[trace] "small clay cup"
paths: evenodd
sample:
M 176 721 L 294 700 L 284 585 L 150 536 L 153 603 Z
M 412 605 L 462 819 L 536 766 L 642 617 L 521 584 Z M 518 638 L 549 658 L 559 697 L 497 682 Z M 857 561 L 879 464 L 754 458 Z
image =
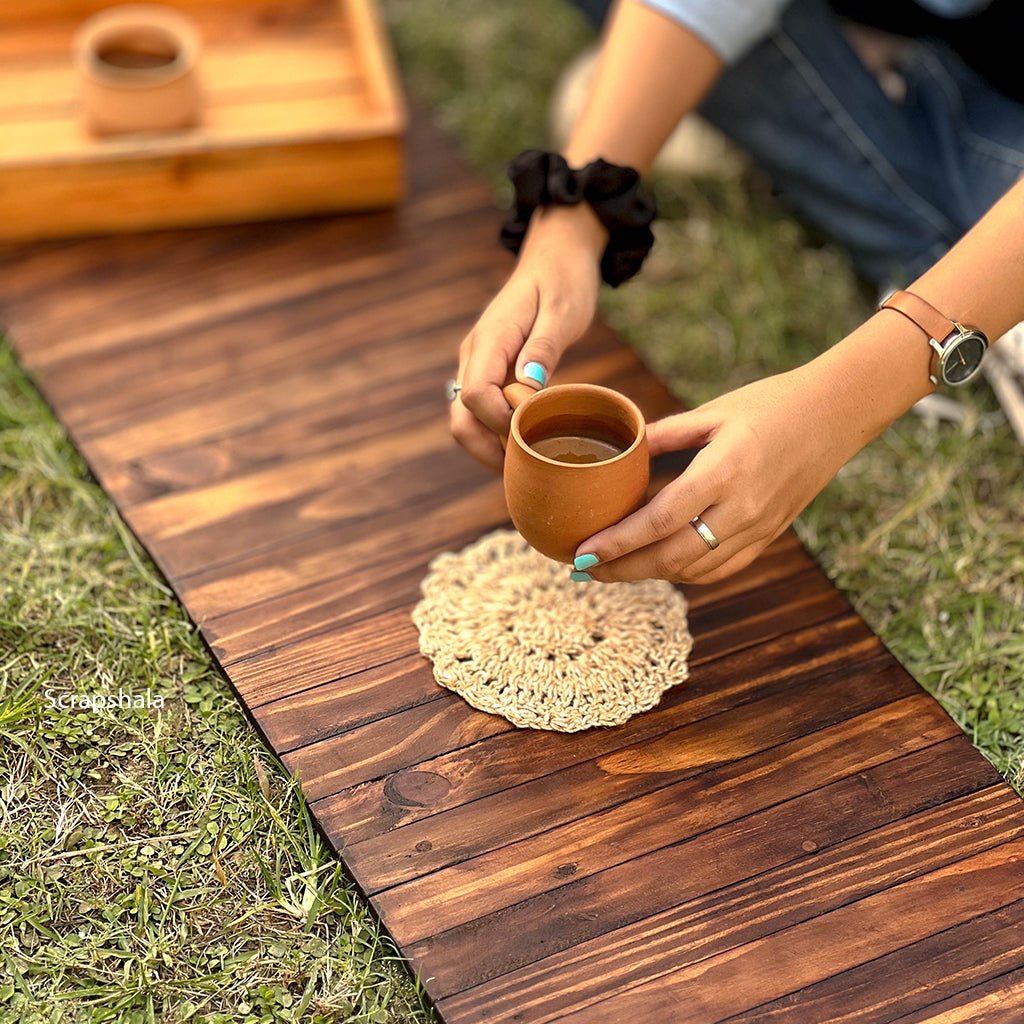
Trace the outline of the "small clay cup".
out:
M 200 120 L 201 100 L 197 69 L 201 41 L 194 22 L 181 12 L 161 5 L 127 4 L 103 9 L 86 20 L 73 38 L 73 59 L 79 77 L 81 110 L 87 129 L 95 135 L 182 130 L 194 126 Z
M 588 383 L 555 385 L 536 390 L 515 381 L 502 390 L 513 410 L 508 438 L 501 438 L 505 448 L 504 487 L 509 514 L 515 526 L 532 547 L 551 558 L 571 565 L 580 542 L 621 520 L 644 504 L 650 477 L 650 461 L 644 416 L 634 402 L 612 389 Z M 600 462 L 574 464 L 556 461 L 532 449 L 523 436 L 534 436 L 549 420 L 567 427 L 566 433 L 590 433 L 594 426 L 611 424 L 629 445 L 620 454 Z

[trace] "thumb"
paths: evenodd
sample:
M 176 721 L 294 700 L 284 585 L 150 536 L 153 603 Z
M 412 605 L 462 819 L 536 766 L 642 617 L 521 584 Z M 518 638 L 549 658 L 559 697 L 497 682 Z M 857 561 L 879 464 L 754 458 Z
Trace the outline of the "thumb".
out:
M 682 450 L 701 447 L 707 443 L 717 423 L 710 414 L 702 409 L 695 410 L 671 415 L 647 424 L 647 435 L 649 451 L 652 457 L 665 452 Z
M 530 332 L 517 357 L 515 375 L 517 380 L 538 389 L 547 385 L 564 351 L 582 333 L 568 328 L 565 321 L 542 309 L 538 315 Z

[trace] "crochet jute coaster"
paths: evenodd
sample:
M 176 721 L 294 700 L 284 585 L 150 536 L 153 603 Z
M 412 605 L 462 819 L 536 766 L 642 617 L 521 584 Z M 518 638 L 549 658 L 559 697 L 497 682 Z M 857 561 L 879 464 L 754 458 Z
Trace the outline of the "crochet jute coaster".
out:
M 419 633 L 420 652 L 432 661 L 435 680 L 481 710 L 501 715 L 519 727 L 571 732 L 595 726 L 615 726 L 657 704 L 665 690 L 686 680 L 692 639 L 688 630 L 685 598 L 675 586 L 662 580 L 609 583 L 577 583 L 569 580 L 569 567 L 534 551 L 516 531 L 498 528 L 458 552 L 445 552 L 433 558 L 421 586 L 423 596 L 411 614 Z

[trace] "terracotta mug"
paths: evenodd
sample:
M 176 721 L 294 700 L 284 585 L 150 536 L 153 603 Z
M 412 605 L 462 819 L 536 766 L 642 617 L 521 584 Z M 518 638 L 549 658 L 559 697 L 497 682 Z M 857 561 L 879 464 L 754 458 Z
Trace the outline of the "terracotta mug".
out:
M 76 34 L 73 45 L 74 62 L 79 76 L 82 113 L 87 128 L 96 135 L 177 130 L 191 127 L 199 121 L 201 102 L 197 71 L 199 35 L 193 21 L 180 11 L 154 4 L 123 4 L 103 9 L 85 21 Z
M 508 438 L 501 438 L 505 450 L 504 487 L 509 514 L 515 526 L 532 547 L 551 558 L 571 565 L 580 542 L 621 520 L 643 505 L 651 476 L 645 419 L 636 404 L 611 388 L 587 383 L 555 385 L 537 390 L 515 381 L 502 389 L 513 410 Z M 555 440 L 568 437 L 595 439 L 592 452 L 586 446 L 574 452 L 571 442 Z M 585 456 L 599 461 L 568 462 L 551 455 L 573 458 Z M 532 445 L 551 453 L 546 455 Z

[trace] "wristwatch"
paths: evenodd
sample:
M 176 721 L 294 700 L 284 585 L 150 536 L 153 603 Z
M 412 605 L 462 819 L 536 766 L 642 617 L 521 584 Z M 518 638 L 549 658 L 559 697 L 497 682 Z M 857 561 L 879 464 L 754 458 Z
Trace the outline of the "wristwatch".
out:
M 978 374 L 989 343 L 987 336 L 978 329 L 967 327 L 946 317 L 925 300 L 908 291 L 895 291 L 878 306 L 879 310 L 887 308 L 897 311 L 921 328 L 928 337 L 928 344 L 932 350 L 929 368 L 929 380 L 936 385 L 943 383 L 953 386 L 965 385 Z

